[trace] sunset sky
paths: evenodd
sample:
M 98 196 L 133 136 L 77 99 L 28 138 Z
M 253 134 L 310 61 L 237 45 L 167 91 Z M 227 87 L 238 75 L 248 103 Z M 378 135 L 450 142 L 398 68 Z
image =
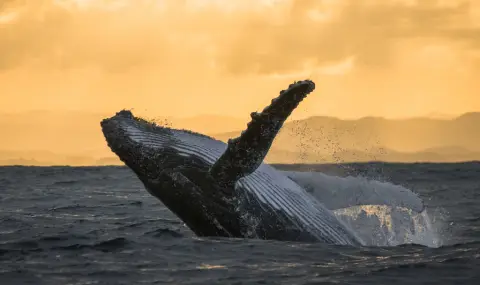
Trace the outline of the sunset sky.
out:
M 317 89 L 293 115 L 298 118 L 315 115 L 327 115 L 342 118 L 356 118 L 366 116 L 381 116 L 393 118 L 439 114 L 456 115 L 471 111 L 480 111 L 480 1 L 390 0 L 182 0 L 27 0 L 0 0 L 0 113 L 34 110 L 74 110 L 109 113 L 125 108 L 133 108 L 148 115 L 167 116 L 192 116 L 202 114 L 214 114 L 245 117 L 252 111 L 263 108 L 282 89 L 295 80 L 310 78 L 316 82 Z

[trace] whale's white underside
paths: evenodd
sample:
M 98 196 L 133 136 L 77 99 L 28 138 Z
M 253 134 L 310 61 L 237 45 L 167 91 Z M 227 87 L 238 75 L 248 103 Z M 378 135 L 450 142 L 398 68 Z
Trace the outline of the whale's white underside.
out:
M 268 165 L 262 163 L 256 171 L 238 181 L 235 186 L 237 191 L 247 191 L 264 204 L 274 209 L 283 211 L 290 218 L 292 223 L 301 229 L 308 232 L 321 240 L 326 237 L 330 237 L 337 244 L 350 244 L 351 242 L 342 236 L 337 228 L 342 222 L 337 219 L 331 211 L 315 199 L 296 183 L 279 171 Z M 119 122 L 121 127 L 129 138 L 145 147 L 156 149 L 169 148 L 175 149 L 182 156 L 199 158 L 211 165 L 223 154 L 227 147 L 225 143 L 208 137 L 180 130 L 171 130 L 167 132 L 156 132 L 139 127 L 139 123 L 135 120 L 127 119 Z M 352 235 L 356 236 L 352 231 Z

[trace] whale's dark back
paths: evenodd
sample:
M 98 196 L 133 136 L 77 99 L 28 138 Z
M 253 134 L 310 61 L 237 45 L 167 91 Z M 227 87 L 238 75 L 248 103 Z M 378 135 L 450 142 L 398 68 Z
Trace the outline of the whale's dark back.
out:
M 283 215 L 282 220 L 294 227 L 299 231 L 318 240 L 330 243 L 347 245 L 358 244 L 359 240 L 351 230 L 335 217 L 333 213 L 312 197 L 302 188 L 286 176 L 267 164 L 261 164 L 259 168 L 251 174 L 240 179 L 235 185 L 235 191 L 245 198 L 243 202 L 249 204 L 242 208 L 255 208 L 257 213 L 253 213 L 257 218 L 262 219 L 262 213 L 275 213 Z M 107 120 L 113 121 L 122 130 L 122 134 L 135 144 L 139 144 L 145 149 L 157 153 L 164 151 L 175 152 L 179 159 L 199 159 L 211 166 L 220 157 L 227 147 L 225 143 L 206 136 L 188 131 L 159 127 L 146 126 L 145 123 L 128 117 L 117 115 Z

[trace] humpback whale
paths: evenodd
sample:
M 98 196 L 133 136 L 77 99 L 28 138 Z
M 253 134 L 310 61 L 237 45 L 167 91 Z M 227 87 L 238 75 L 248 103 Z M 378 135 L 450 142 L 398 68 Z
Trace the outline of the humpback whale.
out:
M 360 237 L 333 214 L 327 207 L 310 195 L 301 186 L 281 172 L 263 162 L 276 136 L 286 119 L 305 97 L 315 89 L 315 84 L 310 79 L 293 83 L 260 112 L 251 112 L 251 120 L 239 137 L 231 139 L 226 143 L 205 135 L 187 130 L 176 129 L 158 125 L 135 116 L 129 110 L 123 110 L 104 120 L 100 123 L 104 136 L 109 147 L 137 176 L 149 193 L 157 198 L 184 222 L 197 236 L 247 238 L 287 241 L 320 242 L 331 244 L 360 246 L 364 244 Z

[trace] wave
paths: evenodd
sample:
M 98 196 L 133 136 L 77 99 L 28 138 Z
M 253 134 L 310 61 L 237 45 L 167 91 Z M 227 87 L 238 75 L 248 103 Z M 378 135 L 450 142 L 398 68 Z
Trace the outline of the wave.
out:
M 157 238 L 161 237 L 162 238 L 180 238 L 184 237 L 184 235 L 178 231 L 167 228 L 159 228 L 161 229 L 157 229 L 150 231 L 147 232 L 143 235 L 150 236 Z
M 101 241 L 90 243 L 82 243 L 78 240 L 88 240 L 88 237 L 64 236 L 59 236 L 57 237 L 44 237 L 36 239 L 32 239 L 8 242 L 0 244 L 0 255 L 11 253 L 16 253 L 21 252 L 21 253 L 45 251 L 56 250 L 73 250 L 88 249 L 108 252 L 122 249 L 133 242 L 121 237 L 113 238 Z
M 125 238 L 120 237 L 118 238 L 114 238 L 99 242 L 92 244 L 75 244 L 66 246 L 62 246 L 51 248 L 54 249 L 72 250 L 83 249 L 91 249 L 100 251 L 105 252 L 110 252 L 122 249 L 126 247 L 128 245 L 133 243 Z

